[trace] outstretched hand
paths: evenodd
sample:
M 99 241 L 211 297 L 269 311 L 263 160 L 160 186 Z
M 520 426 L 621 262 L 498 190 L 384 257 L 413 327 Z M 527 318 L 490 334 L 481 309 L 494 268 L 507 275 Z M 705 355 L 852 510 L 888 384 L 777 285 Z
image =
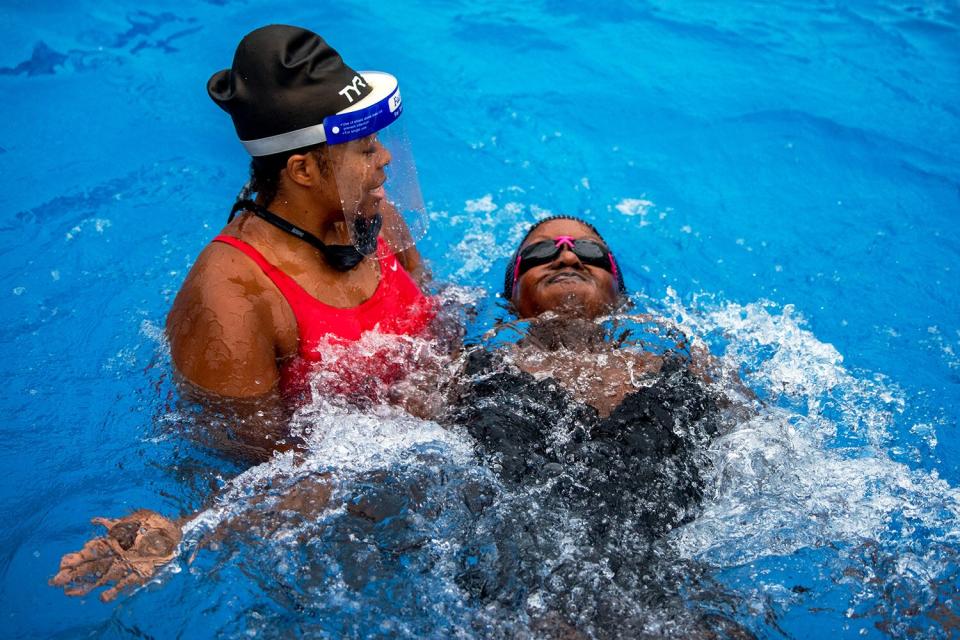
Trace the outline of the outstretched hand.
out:
M 64 588 L 66 594 L 72 596 L 84 596 L 93 590 L 112 583 L 111 587 L 99 595 L 102 602 L 109 602 L 124 590 L 145 583 L 159 567 L 169 562 L 174 558 L 182 536 L 181 526 L 177 523 L 149 510 L 139 510 L 128 516 L 117 520 L 102 518 L 93 518 L 92 523 L 102 525 L 107 528 L 107 535 L 88 541 L 80 551 L 63 555 L 59 571 L 50 581 L 51 585 Z

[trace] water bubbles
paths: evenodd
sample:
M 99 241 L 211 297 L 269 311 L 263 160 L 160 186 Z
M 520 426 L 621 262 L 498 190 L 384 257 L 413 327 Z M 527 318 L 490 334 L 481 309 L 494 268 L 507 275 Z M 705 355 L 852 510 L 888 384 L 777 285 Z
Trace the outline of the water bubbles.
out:
M 497 205 L 493 203 L 493 194 L 486 194 L 480 198 L 466 201 L 464 210 L 468 213 L 479 213 L 477 212 L 488 213 L 492 212 L 497 209 Z
M 243 554 L 216 553 L 217 564 L 241 563 L 244 573 L 284 593 L 307 629 L 330 636 L 374 627 L 386 634 L 470 637 L 540 635 L 575 630 L 589 637 L 653 634 L 684 637 L 717 628 L 729 630 L 776 618 L 776 610 L 818 605 L 825 592 L 838 602 L 854 629 L 880 617 L 897 630 L 904 619 L 925 625 L 956 584 L 954 546 L 960 536 L 960 494 L 934 472 L 915 469 L 895 458 L 893 427 L 908 403 L 903 391 L 883 376 L 848 370 L 838 349 L 816 338 L 797 309 L 766 302 L 733 305 L 704 298 L 685 306 L 672 292 L 664 301 L 639 300 L 679 325 L 656 338 L 657 322 L 616 319 L 640 335 L 644 348 L 666 353 L 684 341 L 689 352 L 704 339 L 720 358 L 711 392 L 723 392 L 742 407 L 725 415 L 716 436 L 699 432 L 696 396 L 680 379 L 654 378 L 601 352 L 588 366 L 623 370 L 634 390 L 675 422 L 645 432 L 624 408 L 605 417 L 575 399 L 589 391 L 590 376 L 562 378 L 573 366 L 508 350 L 529 327 L 519 323 L 490 338 L 489 349 L 504 356 L 470 373 L 470 397 L 442 395 L 430 420 L 388 404 L 328 393 L 346 374 L 337 368 L 380 353 L 414 379 L 418 369 L 430 369 L 438 391 L 462 384 L 466 363 L 444 359 L 428 342 L 371 335 L 355 345 L 325 345 L 321 354 L 326 366 L 313 377 L 313 400 L 295 413 L 292 424 L 304 443 L 298 454 L 282 454 L 229 482 L 211 507 L 188 525 L 190 546 L 230 521 L 256 521 L 241 534 Z M 309 511 L 288 509 L 289 495 L 319 480 L 329 493 L 329 502 L 305 500 Z M 910 433 L 936 447 L 936 424 L 916 421 Z M 482 297 L 477 290 L 450 288 L 447 298 L 470 306 Z M 407 388 L 407 395 L 425 399 L 423 378 Z M 392 392 L 373 381 L 365 390 L 382 399 Z M 258 630 L 280 622 L 279 613 L 265 613 Z M 735 383 L 737 372 L 759 399 L 751 399 Z M 744 584 L 720 578 L 743 569 Z M 701 604 L 718 614 L 716 620 L 696 613 Z M 676 451 L 656 449 L 669 441 Z M 653 433 L 665 440 L 638 438 Z
M 757 415 L 714 442 L 709 451 L 713 463 L 712 490 L 698 518 L 678 531 L 675 540 L 681 553 L 726 568 L 755 562 L 782 563 L 806 549 L 845 548 L 854 551 L 826 557 L 826 566 L 838 576 L 862 575 L 851 582 L 849 617 L 879 616 L 888 629 L 925 628 L 932 637 L 946 637 L 934 621 L 946 594 L 932 591 L 929 584 L 956 585 L 958 577 L 953 553 L 945 553 L 942 541 L 956 539 L 960 530 L 960 493 L 932 472 L 918 470 L 894 459 L 900 447 L 892 444 L 891 426 L 907 405 L 903 392 L 882 375 L 853 374 L 844 367 L 842 357 L 833 346 L 817 340 L 793 307 L 761 302 L 749 305 L 715 304 L 706 299 L 686 308 L 674 295 L 665 304 L 691 330 L 725 342 L 724 361 L 743 370 L 750 384 L 767 402 Z M 909 430 L 932 447 L 936 445 L 936 430 L 931 423 L 917 423 Z M 762 585 L 770 580 L 755 576 Z
M 640 218 L 639 224 L 641 227 L 651 224 L 646 219 L 648 212 L 655 206 L 653 202 L 647 199 L 642 198 L 623 198 L 613 207 L 624 216 L 632 217 L 636 216 Z
M 103 235 L 105 230 L 112 226 L 111 220 L 104 218 L 86 218 L 78 224 L 73 226 L 65 235 L 65 240 L 70 241 L 74 239 L 86 229 L 92 226 L 95 232 L 100 235 Z
M 476 280 L 478 276 L 488 272 L 495 262 L 507 258 L 529 227 L 531 216 L 537 219 L 551 215 L 550 211 L 534 205 L 530 206 L 511 200 L 499 205 L 494 199 L 494 194 L 486 194 L 479 198 L 466 200 L 464 207 L 465 216 L 453 216 L 446 222 L 454 227 L 465 227 L 460 230 L 461 239 L 452 249 L 459 257 L 458 261 L 459 267 L 454 275 L 455 281 Z M 506 191 L 516 190 L 512 187 Z

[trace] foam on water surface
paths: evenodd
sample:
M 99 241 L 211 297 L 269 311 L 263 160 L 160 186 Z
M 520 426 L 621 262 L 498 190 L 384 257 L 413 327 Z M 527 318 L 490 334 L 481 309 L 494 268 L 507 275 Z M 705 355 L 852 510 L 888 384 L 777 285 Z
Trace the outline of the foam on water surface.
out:
M 854 584 L 849 597 L 850 611 L 869 618 L 876 616 L 888 631 L 921 629 L 931 637 L 950 637 L 950 623 L 938 617 L 942 609 L 954 606 L 952 598 L 937 585 L 956 585 L 959 578 L 955 548 L 960 536 L 960 491 L 932 471 L 917 470 L 894 454 L 900 437 L 890 431 L 909 402 L 901 390 L 879 375 L 848 372 L 836 348 L 817 339 L 790 304 L 782 308 L 764 301 L 747 305 L 719 303 L 708 296 L 686 307 L 673 295 L 662 305 L 693 333 L 717 338 L 725 363 L 739 371 L 767 403 L 757 415 L 717 440 L 708 451 L 713 465 L 711 487 L 699 516 L 676 533 L 675 541 L 681 553 L 722 569 L 757 565 L 772 566 L 805 550 L 830 549 L 825 568 L 835 581 Z M 787 607 L 797 596 L 776 574 L 773 581 L 753 572 L 752 588 L 780 594 L 775 607 Z M 936 427 L 924 423 L 910 430 L 923 433 L 930 450 L 936 446 Z M 887 598 L 891 592 L 908 588 L 913 590 L 909 600 L 894 607 Z M 922 446 L 913 448 L 913 459 L 929 453 Z M 875 574 L 869 581 L 856 579 L 865 571 Z
M 748 589 L 697 597 L 744 598 L 743 620 L 782 615 L 797 597 L 796 585 L 769 569 L 806 553 L 827 550 L 827 579 L 847 589 L 846 602 L 852 613 L 888 624 L 930 624 L 946 596 L 929 585 L 957 580 L 955 556 L 946 551 L 960 539 L 960 492 L 934 473 L 915 469 L 891 456 L 891 424 L 906 404 L 902 392 L 879 377 L 848 372 L 836 348 L 817 339 L 796 310 L 763 301 L 742 306 L 703 297 L 686 306 L 672 294 L 661 301 L 645 300 L 689 334 L 715 341 L 725 368 L 739 372 L 761 399 L 760 410 L 714 441 L 706 452 L 708 476 L 704 500 L 695 518 L 672 533 L 665 543 L 679 554 L 677 560 L 650 564 L 652 584 L 676 580 L 670 562 L 696 561 L 708 572 L 724 572 L 761 564 L 768 569 L 753 576 Z M 581 563 L 584 581 L 613 576 L 603 557 L 583 564 L 586 524 L 556 508 L 538 488 L 502 486 L 475 456 L 473 440 L 466 434 L 379 404 L 364 410 L 321 398 L 299 411 L 293 422 L 308 439 L 303 456 L 281 455 L 234 478 L 212 506 L 188 525 L 188 547 L 228 520 L 266 510 L 301 479 L 330 473 L 337 490 L 321 520 L 276 528 L 266 544 L 283 558 L 303 542 L 340 560 L 309 560 L 325 564 L 328 578 L 317 594 L 325 611 L 334 606 L 356 611 L 373 605 L 352 576 L 352 561 L 336 554 L 337 532 L 351 520 L 344 508 L 358 495 L 383 496 L 384 488 L 413 481 L 437 505 L 425 521 L 419 507 L 402 513 L 422 539 L 400 555 L 416 565 L 428 548 L 435 579 L 407 589 L 408 597 L 437 600 L 420 618 L 388 613 L 382 620 L 383 630 L 443 630 L 467 637 L 484 636 L 478 629 L 512 634 L 550 611 L 540 590 L 526 593 L 525 614 L 518 618 L 501 609 L 477 609 L 463 591 L 456 575 L 471 536 L 501 536 L 497 517 L 510 517 L 510 504 L 522 504 L 540 520 L 540 537 L 555 549 L 554 564 Z M 463 499 L 452 487 L 466 478 L 486 482 L 499 497 L 499 514 L 473 534 L 471 512 L 450 505 Z M 914 585 L 917 605 L 910 612 L 877 610 L 887 591 L 906 582 Z M 642 614 L 646 631 L 670 636 L 689 632 L 658 617 L 656 606 Z M 403 546 L 407 533 L 370 530 L 367 544 Z M 299 569 L 289 558 L 276 565 L 274 579 L 298 581 Z M 358 348 L 372 351 L 384 347 L 382 337 L 372 336 Z M 583 612 L 582 629 L 605 636 Z M 872 571 L 875 578 L 865 583 L 850 577 Z M 457 610 L 463 624 L 453 624 L 444 617 Z M 935 625 L 927 627 L 932 637 L 948 637 Z

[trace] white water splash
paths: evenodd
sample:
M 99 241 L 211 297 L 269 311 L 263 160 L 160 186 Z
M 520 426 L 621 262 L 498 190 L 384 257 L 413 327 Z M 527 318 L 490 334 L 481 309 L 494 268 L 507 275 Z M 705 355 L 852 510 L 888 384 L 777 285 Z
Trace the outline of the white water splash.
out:
M 786 411 L 774 409 L 765 412 L 716 441 L 709 451 L 715 467 L 712 495 L 707 498 L 701 516 L 678 532 L 677 542 L 684 555 L 708 561 L 718 566 L 735 566 L 764 557 L 789 555 L 803 548 L 817 548 L 832 544 L 857 544 L 883 538 L 892 518 L 906 518 L 936 529 L 944 526 L 955 535 L 960 524 L 960 493 L 934 474 L 913 470 L 875 449 L 831 448 L 824 443 L 832 429 L 827 421 L 799 417 Z
M 324 399 L 319 399 L 300 409 L 293 418 L 293 429 L 306 436 L 306 447 L 295 456 L 292 452 L 276 455 L 266 462 L 252 467 L 231 480 L 217 496 L 213 506 L 197 514 L 184 528 L 184 535 L 195 543 L 199 536 L 210 531 L 247 510 L 251 499 L 265 496 L 282 497 L 285 488 L 293 485 L 297 480 L 327 473 L 341 480 L 373 469 L 386 469 L 403 461 L 419 446 L 441 446 L 447 458 L 462 464 L 468 464 L 472 458 L 472 444 L 459 432 L 443 428 L 435 422 L 414 417 L 397 408 L 379 405 L 365 411 Z
M 454 281 L 476 281 L 489 271 L 496 262 L 504 260 L 510 256 L 523 237 L 532 221 L 550 216 L 553 212 L 535 205 L 529 205 L 510 200 L 502 204 L 496 202 L 493 194 L 487 194 L 479 198 L 466 200 L 464 207 L 464 215 L 453 215 L 445 223 L 455 229 L 462 239 L 451 248 L 461 262 L 461 266 L 454 274 Z
M 496 204 L 493 203 L 493 198 L 492 194 L 487 194 L 477 199 L 468 199 L 465 203 L 464 211 L 468 213 L 490 213 L 494 211 L 498 208 Z
M 97 234 L 103 235 L 104 231 L 108 228 L 112 226 L 111 220 L 104 218 L 87 218 L 71 228 L 64 236 L 67 241 L 73 240 L 82 232 L 91 226 Z
M 381 400 L 404 385 L 405 379 L 387 382 L 378 379 L 372 370 L 367 374 L 356 366 L 358 362 L 384 370 L 400 367 L 410 376 L 427 375 L 439 389 L 448 373 L 449 358 L 436 351 L 437 344 L 429 339 L 369 331 L 356 342 L 344 344 L 333 340 L 317 347 L 324 365 L 310 375 L 311 401 L 298 409 L 290 420 L 290 431 L 305 442 L 295 457 L 289 453 L 275 456 L 265 463 L 252 467 L 229 482 L 217 495 L 215 505 L 194 517 L 184 531 L 205 533 L 249 508 L 251 499 L 266 496 L 279 499 L 287 488 L 300 479 L 328 474 L 338 479 L 345 479 L 373 469 L 389 469 L 413 454 L 421 446 L 442 446 L 446 458 L 456 463 L 468 464 L 472 457 L 472 444 L 462 433 L 442 427 L 434 421 L 422 419 Z M 377 403 L 364 398 L 349 400 L 336 391 L 350 376 L 367 381 L 371 398 L 382 398 Z M 454 292 L 469 298 L 469 290 L 453 288 Z M 427 394 L 421 392 L 417 400 L 422 401 Z
M 721 566 L 736 566 L 769 556 L 786 556 L 804 548 L 858 544 L 890 538 L 891 522 L 906 522 L 929 531 L 932 540 L 954 540 L 960 537 L 960 492 L 932 472 L 915 469 L 890 457 L 890 427 L 905 408 L 904 392 L 880 375 L 856 375 L 844 368 L 842 355 L 831 345 L 818 340 L 792 306 L 781 307 L 766 301 L 749 304 L 716 304 L 706 297 L 685 308 L 672 292 L 663 305 L 692 334 L 711 335 L 727 344 L 722 356 L 726 365 L 742 372 L 747 382 L 767 399 L 766 406 L 755 417 L 714 442 L 709 452 L 714 468 L 712 493 L 706 497 L 700 517 L 677 532 L 675 541 L 682 554 Z M 920 425 L 927 441 L 937 441 L 933 424 Z
M 954 546 L 960 538 L 960 493 L 932 472 L 915 469 L 891 457 L 891 427 L 907 405 L 903 391 L 881 376 L 849 371 L 836 347 L 818 340 L 797 310 L 764 301 L 748 304 L 717 303 L 707 296 L 684 306 L 673 293 L 658 305 L 690 335 L 702 335 L 712 344 L 721 345 L 717 353 L 727 367 L 741 372 L 747 383 L 765 399 L 765 408 L 712 443 L 707 453 L 712 463 L 712 473 L 699 517 L 675 531 L 671 542 L 683 557 L 722 567 L 737 567 L 762 559 L 786 558 L 804 549 L 858 548 L 877 540 L 894 559 L 892 573 L 848 596 L 851 610 L 863 603 L 871 607 L 884 587 L 899 579 L 933 582 L 949 572 L 949 559 L 929 549 L 930 541 Z M 298 459 L 282 455 L 241 475 L 227 486 L 214 505 L 188 525 L 187 548 L 220 524 L 252 508 L 268 507 L 299 479 L 326 473 L 346 479 L 368 471 L 423 464 L 414 453 L 426 449 L 440 451 L 446 463 L 475 467 L 470 438 L 384 405 L 361 409 L 322 398 L 299 411 L 294 418 L 295 429 L 306 436 L 308 450 Z M 786 603 L 794 594 L 776 577 L 758 577 L 752 587 Z M 448 540 L 439 536 L 430 543 L 444 564 L 457 557 Z M 356 347 L 368 354 L 386 347 L 384 336 L 371 335 Z M 936 443 L 936 424 L 924 423 L 914 427 L 928 441 Z M 452 299 L 476 299 L 475 292 L 454 290 Z M 927 532 L 923 541 L 909 539 L 914 528 Z M 838 553 L 831 559 L 846 568 L 852 562 Z M 401 338 L 404 352 L 418 351 L 408 338 Z M 288 547 L 277 545 L 273 552 L 283 561 Z M 531 612 L 538 609 L 536 592 L 527 604 Z M 912 544 L 920 549 L 915 554 L 904 546 Z M 335 502 L 328 516 L 343 506 Z

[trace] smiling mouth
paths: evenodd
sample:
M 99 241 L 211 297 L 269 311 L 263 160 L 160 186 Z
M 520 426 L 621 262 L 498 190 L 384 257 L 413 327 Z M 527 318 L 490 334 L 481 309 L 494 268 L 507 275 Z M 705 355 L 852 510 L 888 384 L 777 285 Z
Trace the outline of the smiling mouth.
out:
M 379 183 L 381 184 L 372 189 L 368 190 L 368 193 L 375 198 L 381 199 L 385 199 L 385 194 L 384 183 Z
M 583 281 L 585 282 L 589 280 L 582 274 L 578 272 L 570 270 L 565 270 L 552 276 L 547 279 L 547 284 L 557 283 L 572 280 Z

